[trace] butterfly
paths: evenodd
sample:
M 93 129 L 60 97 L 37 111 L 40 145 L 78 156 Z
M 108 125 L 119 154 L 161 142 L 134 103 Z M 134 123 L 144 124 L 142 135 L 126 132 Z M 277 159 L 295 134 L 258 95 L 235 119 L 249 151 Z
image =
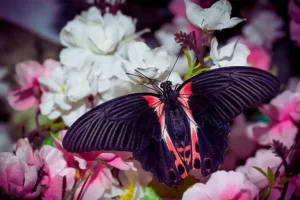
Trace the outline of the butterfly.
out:
M 170 80 L 160 83 L 161 93 L 138 93 L 126 95 L 106 102 L 92 109 L 79 118 L 69 129 L 63 140 L 63 147 L 70 152 L 85 152 L 99 150 L 105 150 L 128 151 L 133 152 L 133 158 L 140 162 L 144 170 L 151 171 L 153 175 L 158 181 L 171 187 L 182 183 L 192 169 L 199 169 L 202 175 L 206 176 L 216 171 L 224 161 L 228 145 L 229 122 L 245 110 L 256 104 L 275 96 L 279 92 L 280 83 L 276 77 L 265 71 L 250 67 L 227 67 L 207 71 L 190 78 L 175 89 Z

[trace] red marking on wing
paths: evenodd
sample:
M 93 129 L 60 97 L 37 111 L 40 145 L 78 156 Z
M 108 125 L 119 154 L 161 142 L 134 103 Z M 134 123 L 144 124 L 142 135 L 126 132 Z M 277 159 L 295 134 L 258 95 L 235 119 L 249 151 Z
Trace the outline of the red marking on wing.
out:
M 165 120 L 164 105 L 158 97 L 148 96 L 144 96 L 144 97 L 148 103 L 149 106 L 154 109 L 158 117 L 161 129 L 162 136 L 162 140 L 163 138 L 165 142 L 169 151 L 175 156 L 175 164 L 177 168 L 176 170 L 179 171 L 178 168 L 180 165 L 182 166 L 184 170 L 183 173 L 180 174 L 181 178 L 184 178 L 188 176 L 188 174 L 184 164 L 177 151 L 167 131 L 165 124 Z
M 158 97 L 150 96 L 143 96 L 146 100 L 148 103 L 149 107 L 153 108 L 155 111 L 158 117 L 161 129 L 162 136 L 163 138 L 164 132 L 165 122 L 164 117 L 165 119 L 164 109 L 164 105 Z
M 179 95 L 190 96 L 192 94 L 191 85 L 192 87 L 192 82 L 190 82 L 188 83 L 181 88 L 179 92 Z
M 178 100 L 184 106 L 182 106 L 189 119 L 190 123 L 191 135 L 192 158 L 193 162 L 192 165 L 194 170 L 195 169 L 194 166 L 195 160 L 198 159 L 199 159 L 200 162 L 200 155 L 198 151 L 197 153 L 197 149 L 196 149 L 199 144 L 197 133 L 197 128 L 196 123 L 193 117 L 191 109 L 190 109 L 188 101 L 189 101 L 189 98 L 192 94 L 191 87 L 192 83 L 190 82 L 189 82 L 180 90 Z
M 175 164 L 177 168 L 181 165 L 182 166 L 184 170 L 182 174 L 180 174 L 183 179 L 188 176 L 188 174 L 184 164 L 183 163 L 180 157 L 177 152 L 175 147 L 171 140 L 172 139 L 168 136 L 170 135 L 165 135 L 165 137 L 164 138 L 167 145 L 167 147 L 169 150 L 169 151 L 173 153 L 175 157 Z
M 189 151 L 191 151 L 191 145 L 187 145 L 186 147 L 182 148 L 178 148 L 176 149 L 179 154 L 183 153 L 183 157 L 182 155 L 181 157 L 187 164 L 190 163 L 191 159 L 191 152 L 189 152 L 188 156 L 186 156 L 186 153 Z

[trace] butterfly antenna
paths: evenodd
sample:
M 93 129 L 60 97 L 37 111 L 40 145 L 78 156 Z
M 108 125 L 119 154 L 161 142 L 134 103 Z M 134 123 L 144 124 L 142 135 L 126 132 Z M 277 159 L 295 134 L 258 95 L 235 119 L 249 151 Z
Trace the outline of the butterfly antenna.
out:
M 166 80 L 168 80 L 177 62 L 180 56 L 181 56 L 182 48 L 181 48 L 178 55 L 176 60 L 168 76 Z
M 142 85 L 149 89 L 151 89 L 156 92 L 159 93 L 163 91 L 159 88 L 159 87 L 152 83 L 154 82 L 151 81 L 157 81 L 156 79 L 152 79 L 147 77 L 141 73 L 139 73 L 143 76 L 135 75 L 137 74 L 126 73 L 126 74 L 134 76 L 144 78 L 148 78 L 146 79 L 150 80 L 151 84 L 154 88 L 149 87 L 143 84 L 138 84 L 141 85 Z M 136 72 L 138 72 L 137 70 Z M 160 82 L 159 80 L 158 82 Z
M 134 71 L 140 74 L 144 77 L 152 81 L 153 79 L 153 81 L 162 82 L 156 79 L 154 79 L 148 78 L 148 77 L 137 70 Z
M 155 81 L 160 82 L 162 81 L 157 81 L 159 80 L 149 78 L 140 72 L 136 70 L 134 71 L 140 74 L 144 77 L 148 79 L 149 81 L 150 79 L 150 82 L 155 91 L 159 93 L 163 93 L 162 89 L 155 84 Z

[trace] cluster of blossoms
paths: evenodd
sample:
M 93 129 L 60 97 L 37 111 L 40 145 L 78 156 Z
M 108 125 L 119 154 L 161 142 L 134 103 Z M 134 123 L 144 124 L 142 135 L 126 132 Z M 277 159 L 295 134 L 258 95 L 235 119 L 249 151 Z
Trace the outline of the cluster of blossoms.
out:
M 239 66 L 255 67 L 271 72 L 271 57 L 269 52 L 275 40 L 283 37 L 281 20 L 271 11 L 261 10 L 243 28 L 242 34 L 229 39 L 225 45 L 220 45 L 213 33 L 244 23 L 245 19 L 230 16 L 232 8 L 228 0 L 220 0 L 209 7 L 210 1 L 201 7 L 199 2 L 188 0 L 180 1 L 174 0 L 169 8 L 175 16 L 172 22 L 163 26 L 154 34 L 159 43 L 163 46 L 152 49 L 142 40 L 141 35 L 149 30 L 136 31 L 136 20 L 114 9 L 122 1 L 108 1 L 108 7 L 104 9 L 94 6 L 78 15 L 61 30 L 60 41 L 64 47 L 60 54 L 60 61 L 48 59 L 42 65 L 35 61 L 27 61 L 17 64 L 15 77 L 19 88 L 8 91 L 6 95 L 9 103 L 15 110 L 24 111 L 34 106 L 37 111 L 37 133 L 44 138 L 43 145 L 33 149 L 32 134 L 25 134 L 26 138 L 17 140 L 15 151 L 0 153 L 0 194 L 27 199 L 41 198 L 46 200 L 75 199 L 159 199 L 147 186 L 152 179 L 150 173 L 143 171 L 139 163 L 133 160 L 130 153 L 97 151 L 86 153 L 70 153 L 63 148 L 62 141 L 67 129 L 81 116 L 94 107 L 114 98 L 132 93 L 150 91 L 153 79 L 163 81 L 170 74 L 169 79 L 175 85 L 203 71 L 203 69 L 212 70 L 222 67 Z M 241 115 L 234 120 L 231 128 L 230 147 L 223 169 L 212 174 L 207 182 L 197 183 L 184 192 L 183 200 L 200 199 L 252 199 L 259 197 L 274 199 L 286 194 L 285 199 L 289 199 L 292 195 L 299 195 L 300 180 L 297 172 L 291 167 L 295 162 L 295 140 L 299 131 L 298 124 L 300 120 L 300 85 L 296 91 L 285 91 L 268 103 L 258 109 L 273 121 L 246 124 L 245 116 Z M 237 167 L 237 159 L 247 159 L 245 165 Z M 48 119 L 46 124 L 38 122 L 41 115 Z M 296 10 L 292 15 L 293 21 L 297 22 Z M 171 72 L 172 64 L 177 60 L 174 70 Z M 275 20 L 279 23 L 271 23 L 273 27 L 265 27 Z M 198 178 L 199 173 L 194 170 L 193 175 Z M 247 158 L 256 150 L 255 157 Z M 236 171 L 225 171 L 226 167 Z M 183 48 L 184 55 L 180 55 Z M 208 50 L 208 55 L 203 54 Z

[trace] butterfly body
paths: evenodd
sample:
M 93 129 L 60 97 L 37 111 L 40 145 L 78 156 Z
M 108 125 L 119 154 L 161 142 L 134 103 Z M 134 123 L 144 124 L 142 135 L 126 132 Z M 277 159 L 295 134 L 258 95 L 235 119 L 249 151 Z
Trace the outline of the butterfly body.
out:
M 99 150 L 116 150 L 133 152 L 133 157 L 140 162 L 145 170 L 150 171 L 160 182 L 170 186 L 178 185 L 187 177 L 190 170 L 200 169 L 202 175 L 205 176 L 215 172 L 225 159 L 225 152 L 228 147 L 229 121 L 249 107 L 275 95 L 279 89 L 279 82 L 274 76 L 264 71 L 247 67 L 231 67 L 209 71 L 191 78 L 174 90 L 170 81 L 163 82 L 160 86 L 162 90 L 159 94 L 149 93 L 140 93 L 127 95 L 104 103 L 91 110 L 78 119 L 70 128 L 64 139 L 63 144 L 66 149 L 72 152 L 79 152 Z

